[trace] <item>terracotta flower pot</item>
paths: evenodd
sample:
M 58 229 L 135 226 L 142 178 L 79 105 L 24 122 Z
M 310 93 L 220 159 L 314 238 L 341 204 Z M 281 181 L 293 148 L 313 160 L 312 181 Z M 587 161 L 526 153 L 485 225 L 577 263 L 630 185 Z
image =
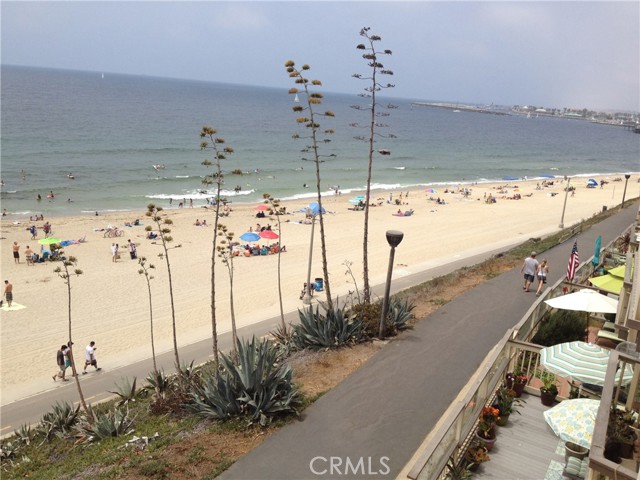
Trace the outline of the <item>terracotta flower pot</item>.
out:
M 476 433 L 476 438 L 481 441 L 484 446 L 487 450 L 487 451 L 491 451 L 496 441 L 496 437 L 495 428 L 493 427 L 488 433 L 488 437 L 483 436 L 483 432 L 479 429 Z

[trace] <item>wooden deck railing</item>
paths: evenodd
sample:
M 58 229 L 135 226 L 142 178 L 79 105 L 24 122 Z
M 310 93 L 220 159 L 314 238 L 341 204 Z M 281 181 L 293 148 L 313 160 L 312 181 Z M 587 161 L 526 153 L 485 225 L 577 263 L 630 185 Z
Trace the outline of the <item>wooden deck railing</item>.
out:
M 535 373 L 539 368 L 539 354 L 541 347 L 529 342 L 537 329 L 538 324 L 548 315 L 549 308 L 544 301 L 562 295 L 565 283 L 562 278 L 540 296 L 514 328 L 510 329 L 487 356 L 465 387 L 445 413 L 438 427 L 429 434 L 430 439 L 419 454 L 407 474 L 408 478 L 415 480 L 440 480 L 445 478 L 445 467 L 450 456 L 460 463 L 474 433 L 480 411 L 493 397 L 498 386 L 502 381 L 508 371 L 514 368 L 516 362 L 530 380 L 535 377 Z M 590 258 L 579 266 L 574 280 L 575 284 L 585 283 L 593 272 Z M 606 475 L 612 472 L 611 467 L 618 465 L 596 455 L 590 468 Z M 529 394 L 540 396 L 539 389 L 529 384 L 525 388 Z M 618 471 L 618 480 L 630 480 L 637 477 L 620 476 Z M 603 248 L 610 248 L 614 241 Z M 605 385 L 603 396 L 608 392 Z M 606 431 L 607 420 L 603 425 Z M 529 351 L 533 355 L 524 355 Z M 599 415 L 598 422 L 602 420 Z

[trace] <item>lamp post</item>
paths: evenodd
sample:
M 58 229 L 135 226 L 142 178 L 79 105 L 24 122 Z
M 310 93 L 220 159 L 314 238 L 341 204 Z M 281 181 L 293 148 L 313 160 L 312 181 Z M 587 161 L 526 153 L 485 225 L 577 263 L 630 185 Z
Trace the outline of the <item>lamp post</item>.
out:
M 395 230 L 388 230 L 386 233 L 386 238 L 391 248 L 388 267 L 386 283 L 379 330 L 379 337 L 380 339 L 384 338 L 384 326 L 389 304 L 389 300 L 391 281 L 395 251 L 395 249 L 401 242 L 404 235 L 402 232 Z
M 621 210 L 624 206 L 628 181 L 631 175 L 630 174 L 626 174 L 624 175 L 625 179 L 625 183 L 623 193 L 621 207 L 620 206 Z
M 570 189 L 570 178 L 567 179 L 567 184 L 565 188 L 565 196 L 563 205 L 562 214 L 559 226 L 560 230 L 564 228 L 564 218 L 567 201 L 568 193 Z

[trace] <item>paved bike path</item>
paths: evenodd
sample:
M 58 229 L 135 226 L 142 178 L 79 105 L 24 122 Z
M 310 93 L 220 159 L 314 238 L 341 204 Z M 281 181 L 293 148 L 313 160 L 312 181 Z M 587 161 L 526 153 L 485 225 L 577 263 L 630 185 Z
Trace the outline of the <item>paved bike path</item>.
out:
M 366 478 L 389 479 L 396 477 L 489 352 L 509 329 L 517 323 L 536 300 L 535 293 L 523 291 L 520 266 L 463 294 L 417 324 L 413 330 L 404 333 L 377 353 L 362 367 L 304 411 L 302 417 L 281 429 L 230 467 L 220 478 L 227 480 L 284 480 Z M 540 252 L 538 259 L 547 258 L 550 266 L 549 284 L 564 277 L 573 242 L 576 237 L 582 262 L 592 257 L 597 236 L 602 234 L 602 245 L 607 244 L 633 223 L 639 207 L 635 202 L 632 206 L 546 252 Z

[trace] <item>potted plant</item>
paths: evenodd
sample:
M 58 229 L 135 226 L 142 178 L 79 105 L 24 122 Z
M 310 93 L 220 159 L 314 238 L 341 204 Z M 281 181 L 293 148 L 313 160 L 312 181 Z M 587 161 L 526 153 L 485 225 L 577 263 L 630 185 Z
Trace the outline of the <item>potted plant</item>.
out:
M 480 465 L 480 464 L 490 460 L 487 449 L 485 446 L 483 441 L 478 440 L 474 440 L 469 447 L 465 453 L 465 461 L 467 462 L 467 466 L 470 471 L 476 471 Z
M 446 469 L 445 480 L 469 480 L 473 476 L 473 472 L 470 470 L 468 465 L 464 462 L 456 463 L 452 456 L 450 457 L 446 465 Z
M 558 393 L 557 382 L 556 376 L 551 373 L 543 371 L 536 371 L 536 377 L 540 379 L 543 384 L 540 388 L 541 397 L 541 403 L 546 406 L 552 406 Z
M 496 439 L 496 431 L 495 426 L 499 417 L 499 413 L 498 409 L 491 407 L 484 407 L 479 417 L 478 430 L 476 433 L 477 438 L 484 443 L 484 445 L 489 452 L 495 443 Z
M 517 398 L 521 397 L 528 380 L 526 376 L 520 369 L 515 369 L 511 372 L 506 373 L 505 382 L 506 387 L 512 390 L 516 393 Z
M 635 431 L 631 427 L 634 422 L 633 414 L 629 415 L 618 409 L 613 409 L 610 414 L 607 432 L 607 438 L 610 450 L 615 452 L 615 456 L 622 458 L 632 458 L 634 443 L 636 439 Z
M 494 404 L 495 408 L 497 408 L 499 412 L 499 419 L 496 421 L 497 425 L 502 426 L 506 425 L 511 413 L 520 413 L 518 409 L 522 404 L 523 401 L 518 398 L 515 391 L 504 386 L 499 388 L 496 395 L 496 400 Z

